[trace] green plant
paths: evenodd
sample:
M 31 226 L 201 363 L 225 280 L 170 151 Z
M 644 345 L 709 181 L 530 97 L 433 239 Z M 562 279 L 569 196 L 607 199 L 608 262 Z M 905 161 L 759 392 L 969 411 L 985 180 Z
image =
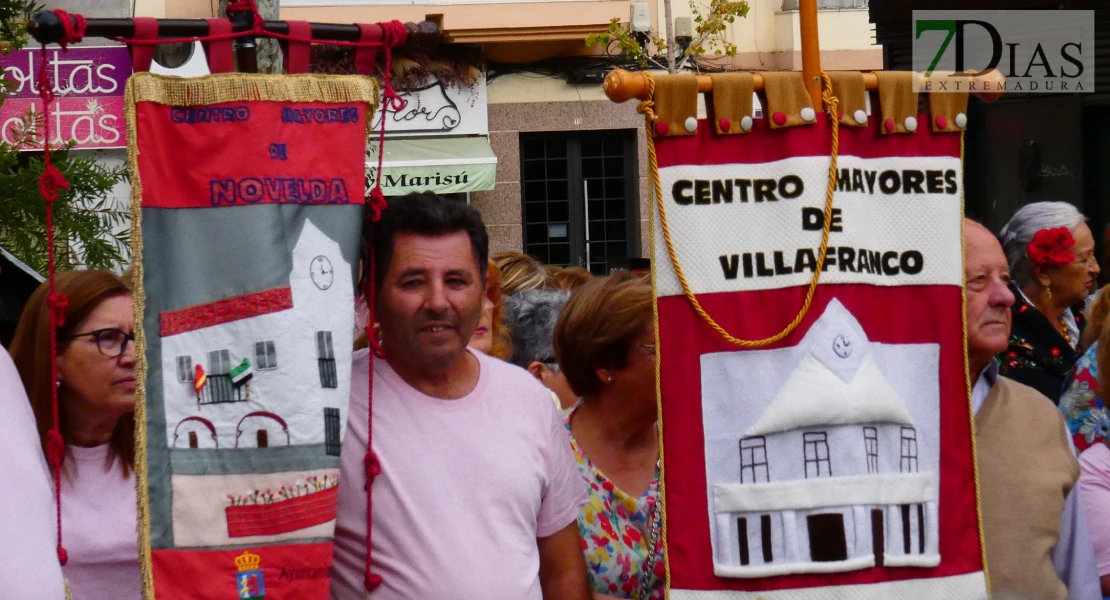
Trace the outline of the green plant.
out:
M 729 56 L 735 56 L 738 48 L 726 38 L 726 32 L 729 25 L 735 22 L 735 18 L 745 18 L 750 7 L 746 0 L 709 0 L 707 4 L 690 0 L 690 8 L 693 16 L 694 36 L 689 45 L 676 51 L 675 64 L 680 66 L 686 59 L 703 55 L 710 51 Z M 645 67 L 649 66 L 652 56 L 649 50 L 649 44 L 655 47 L 657 55 L 667 55 L 666 44 L 656 33 L 634 34 L 617 18 L 613 18 L 606 32 L 589 36 L 586 40 L 587 45 L 602 44 L 607 50 L 615 43 L 620 51 L 627 57 Z
M 130 219 L 129 211 L 115 207 L 109 193 L 127 176 L 125 168 L 108 166 L 98 161 L 90 151 L 65 148 L 51 148 L 51 162 L 62 172 L 69 184 L 69 189 L 61 189 L 53 206 L 56 258 L 59 271 L 80 268 L 119 269 L 129 257 Z M 16 150 L 21 147 L 39 148 L 42 143 L 29 132 L 41 129 L 42 113 L 24 116 L 23 126 L 9 131 L 17 137 L 11 146 L 0 140 L 0 245 L 38 272 L 45 272 L 47 263 L 45 205 L 38 186 L 43 167 L 42 154 L 33 150 Z M 26 44 L 25 25 L 27 17 L 38 8 L 31 0 L 0 0 L 0 55 L 9 55 Z M 0 92 L 0 106 L 10 87 L 2 85 Z

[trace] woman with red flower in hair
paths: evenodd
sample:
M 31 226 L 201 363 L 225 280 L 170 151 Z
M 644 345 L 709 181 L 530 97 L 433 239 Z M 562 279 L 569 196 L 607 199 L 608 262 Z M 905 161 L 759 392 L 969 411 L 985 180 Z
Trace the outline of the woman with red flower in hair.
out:
M 1010 266 L 1016 300 L 1012 308 L 1013 324 L 1009 348 L 1001 358 L 1000 373 L 1034 388 L 1055 402 L 1059 402 L 1066 377 L 1081 353 L 1080 342 L 1085 322 L 1080 307 L 1094 289 L 1100 269 L 1095 254 L 1095 241 L 1084 216 L 1071 204 L 1064 202 L 1038 202 L 1029 204 L 1020 209 L 1002 230 L 1001 241 Z

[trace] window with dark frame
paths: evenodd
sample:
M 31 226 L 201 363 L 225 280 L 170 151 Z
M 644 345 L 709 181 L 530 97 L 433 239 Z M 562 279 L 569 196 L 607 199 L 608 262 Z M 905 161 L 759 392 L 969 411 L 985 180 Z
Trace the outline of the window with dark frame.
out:
M 316 341 L 318 357 L 318 363 L 321 386 L 324 388 L 337 388 L 338 386 L 336 361 L 334 355 L 332 332 L 328 331 L 318 331 L 316 334 Z
M 864 434 L 865 448 L 867 460 L 867 473 L 878 473 L 878 447 L 877 428 L 873 427 L 863 427 Z
M 178 381 L 184 383 L 193 383 L 194 379 L 194 370 L 191 356 L 183 355 L 176 358 L 177 364 L 177 369 Z
M 545 263 L 563 266 L 580 265 L 597 275 L 607 274 L 609 262 L 625 262 L 638 250 L 639 226 L 638 187 L 635 175 L 636 144 L 633 131 L 593 131 L 568 134 L 521 134 L 521 171 L 524 251 Z
M 325 451 L 328 456 L 340 456 L 341 447 L 340 432 L 340 410 L 337 408 L 324 407 L 325 434 Z
M 255 365 L 258 370 L 271 370 L 277 368 L 275 343 L 271 340 L 261 341 L 255 343 Z
M 815 477 L 831 477 L 831 463 L 826 432 L 803 433 L 805 472 L 806 478 Z
M 204 389 L 208 396 L 207 401 L 201 403 L 224 403 L 237 401 L 234 388 L 229 373 L 231 366 L 229 349 L 215 350 L 208 353 L 209 365 L 209 371 L 207 375 L 207 384 Z
M 740 441 L 741 469 L 741 483 L 769 483 L 769 475 L 765 439 L 762 435 L 757 437 L 745 438 Z
M 912 427 L 901 427 L 901 449 L 900 472 L 907 473 L 911 473 L 918 472 L 918 450 L 916 436 L 916 430 Z

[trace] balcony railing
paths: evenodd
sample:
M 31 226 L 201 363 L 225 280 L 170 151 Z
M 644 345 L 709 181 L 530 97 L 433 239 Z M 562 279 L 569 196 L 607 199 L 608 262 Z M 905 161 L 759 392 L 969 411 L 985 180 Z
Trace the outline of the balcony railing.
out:
M 864 9 L 868 8 L 869 4 L 869 0 L 817 0 L 818 8 L 820 10 Z M 783 0 L 783 5 L 782 9 L 785 11 L 799 10 L 799 0 Z

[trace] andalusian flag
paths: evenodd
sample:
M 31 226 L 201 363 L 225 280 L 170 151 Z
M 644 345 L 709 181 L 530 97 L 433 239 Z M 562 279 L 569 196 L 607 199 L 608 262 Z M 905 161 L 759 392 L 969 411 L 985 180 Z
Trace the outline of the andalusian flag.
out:
M 229 373 L 232 382 L 234 386 L 238 387 L 248 382 L 253 376 L 253 370 L 248 359 L 245 358 L 239 365 L 231 369 Z
M 205 372 L 201 365 L 197 364 L 195 369 L 194 386 L 196 392 L 199 396 L 200 393 L 207 384 L 207 377 Z

